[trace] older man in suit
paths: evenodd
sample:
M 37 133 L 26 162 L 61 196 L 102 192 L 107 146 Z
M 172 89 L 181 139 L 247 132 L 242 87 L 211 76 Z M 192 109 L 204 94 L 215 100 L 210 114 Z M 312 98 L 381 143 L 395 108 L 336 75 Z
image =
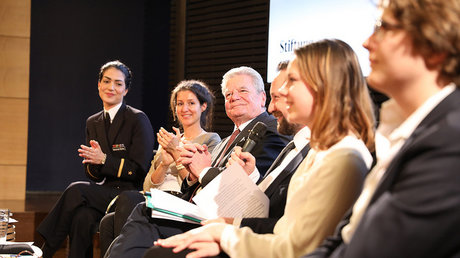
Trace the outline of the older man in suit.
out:
M 222 83 L 222 93 L 225 98 L 225 106 L 227 115 L 234 123 L 234 129 L 232 135 L 223 140 L 214 150 L 212 154 L 207 152 L 206 146 L 192 145 L 186 145 L 182 152 L 180 161 L 189 168 L 191 173 L 182 185 L 182 191 L 185 199 L 191 199 L 196 192 L 198 187 L 203 187 L 219 174 L 223 170 L 234 147 L 240 142 L 245 140 L 248 136 L 251 128 L 259 121 L 267 125 L 268 129 L 265 136 L 254 148 L 251 152 L 256 158 L 256 165 L 257 169 L 248 175 L 256 182 L 263 177 L 272 164 L 281 149 L 276 141 L 271 140 L 274 136 L 278 135 L 276 128 L 276 120 L 265 112 L 265 94 L 261 78 L 256 80 L 258 74 L 254 73 L 249 67 L 239 67 L 229 71 L 224 75 Z M 253 83 L 251 88 L 251 80 Z
M 252 178 L 256 181 L 265 173 L 288 141 L 288 137 L 279 134 L 276 129 L 277 125 L 276 119 L 265 111 L 265 105 L 266 97 L 262 78 L 258 72 L 251 68 L 245 66 L 232 69 L 223 76 L 222 85 L 222 91 L 225 98 L 225 106 L 227 115 L 235 123 L 235 129 L 231 136 L 226 138 L 214 149 L 213 156 L 205 150 L 205 158 L 195 159 L 193 165 L 189 164 L 186 165 L 195 169 L 208 167 L 214 164 L 216 168 L 224 167 L 231 152 L 237 143 L 248 137 L 250 129 L 259 121 L 267 125 L 267 132 L 251 152 L 257 159 L 258 172 L 253 174 Z M 160 219 L 152 219 L 149 210 L 145 208 L 145 203 L 140 203 L 133 211 L 118 237 L 114 241 L 106 254 L 107 257 L 141 257 L 146 250 L 153 245 L 153 241 L 161 237 L 171 236 L 188 230 L 198 225 Z M 182 189 L 185 193 L 183 198 L 189 200 L 193 195 L 195 191 L 201 184 L 194 175 L 190 173 L 191 177 L 184 180 Z

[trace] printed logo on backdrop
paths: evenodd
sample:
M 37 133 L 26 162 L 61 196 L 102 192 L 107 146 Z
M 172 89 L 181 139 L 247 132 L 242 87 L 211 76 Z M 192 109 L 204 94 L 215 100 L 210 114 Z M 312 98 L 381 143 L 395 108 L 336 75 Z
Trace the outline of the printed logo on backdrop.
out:
M 280 52 L 281 54 L 286 53 L 292 54 L 294 51 L 296 49 L 313 42 L 312 40 L 300 40 L 293 38 L 292 39 L 284 40 L 285 39 L 280 40 L 279 46 L 280 48 Z

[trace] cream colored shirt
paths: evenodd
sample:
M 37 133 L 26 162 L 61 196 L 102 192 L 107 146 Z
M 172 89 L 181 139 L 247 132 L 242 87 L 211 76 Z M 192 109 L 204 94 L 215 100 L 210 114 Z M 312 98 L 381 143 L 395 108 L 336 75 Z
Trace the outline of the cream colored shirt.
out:
M 332 234 L 338 222 L 359 195 L 364 177 L 372 163 L 372 157 L 364 143 L 353 136 L 347 136 L 330 148 L 324 151 L 318 151 L 311 149 L 292 177 L 288 190 L 285 213 L 276 224 L 273 234 L 255 234 L 249 227 L 237 228 L 231 225 L 226 226 L 222 234 L 220 243 L 223 250 L 232 257 L 298 257 L 315 249 L 328 235 Z
M 182 180 L 176 167 L 176 163 L 174 162 L 170 165 L 168 169 L 165 173 L 164 181 L 158 184 L 154 184 L 151 180 L 151 176 L 155 171 L 157 166 L 161 160 L 161 154 L 160 152 L 162 148 L 160 145 L 159 148 L 151 163 L 150 169 L 144 180 L 144 184 L 143 187 L 144 191 L 150 191 L 150 188 L 155 188 L 164 191 L 173 191 L 180 192 Z M 193 143 L 206 144 L 211 152 L 220 141 L 220 137 L 216 133 L 212 133 L 203 131 L 200 135 L 196 136 L 192 141 Z M 183 146 L 182 139 L 178 145 Z
M 382 104 L 381 113 L 381 122 L 376 135 L 376 143 L 377 163 L 365 180 L 365 184 L 362 192 L 354 206 L 352 215 L 349 224 L 342 229 L 342 238 L 345 243 L 349 243 L 364 213 L 368 206 L 370 200 L 387 168 L 394 157 L 419 124 L 444 98 L 455 90 L 456 85 L 450 84 L 442 89 L 441 91 L 431 97 L 411 115 L 406 120 L 402 114 L 402 111 L 396 102 L 392 99 Z

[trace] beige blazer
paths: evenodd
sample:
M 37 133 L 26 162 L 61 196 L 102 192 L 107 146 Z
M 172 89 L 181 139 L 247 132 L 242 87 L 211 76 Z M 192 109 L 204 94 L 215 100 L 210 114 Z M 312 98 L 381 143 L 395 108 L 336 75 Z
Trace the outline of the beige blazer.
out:
M 327 150 L 321 151 L 311 150 L 294 174 L 289 185 L 285 213 L 276 224 L 273 234 L 255 234 L 248 227 L 227 229 L 221 238 L 221 245 L 224 251 L 232 257 L 298 257 L 315 249 L 327 236 L 332 234 L 337 224 L 345 212 L 349 209 L 360 193 L 364 178 L 372 163 L 372 157 L 362 141 L 353 136 L 348 136 Z

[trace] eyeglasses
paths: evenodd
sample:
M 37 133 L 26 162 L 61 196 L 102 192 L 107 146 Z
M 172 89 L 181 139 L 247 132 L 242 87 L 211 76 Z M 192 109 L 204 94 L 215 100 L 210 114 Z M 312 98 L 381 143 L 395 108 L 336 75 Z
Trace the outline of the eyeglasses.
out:
M 388 31 L 395 30 L 403 29 L 403 26 L 399 24 L 392 24 L 385 21 L 381 19 L 378 19 L 375 24 L 374 27 L 374 35 L 375 35 L 377 39 L 381 39 L 384 33 L 384 32 Z

